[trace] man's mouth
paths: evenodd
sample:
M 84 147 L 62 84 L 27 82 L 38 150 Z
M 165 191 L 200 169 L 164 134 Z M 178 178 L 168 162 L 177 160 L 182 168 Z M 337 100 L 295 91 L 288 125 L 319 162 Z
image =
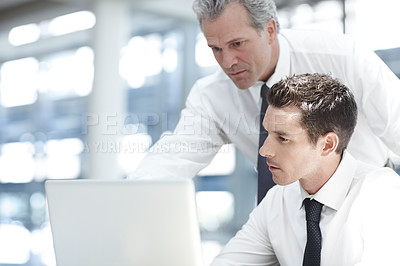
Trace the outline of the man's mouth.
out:
M 245 70 L 241 70 L 241 71 L 232 72 L 228 73 L 233 77 L 237 76 L 245 72 Z
M 271 171 L 275 171 L 280 170 L 280 166 L 279 168 L 276 164 L 268 163 L 267 163 L 269 167 L 270 172 Z

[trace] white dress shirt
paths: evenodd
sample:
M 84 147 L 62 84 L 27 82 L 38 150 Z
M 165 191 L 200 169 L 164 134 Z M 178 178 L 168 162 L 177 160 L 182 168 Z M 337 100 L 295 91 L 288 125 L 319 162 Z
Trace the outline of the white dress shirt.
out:
M 353 42 L 349 37 L 325 32 L 297 30 L 282 30 L 278 37 L 280 48 L 279 59 L 274 73 L 267 82 L 269 86 L 293 74 L 312 73 L 329 73 L 343 81 L 354 93 L 359 109 L 358 122 L 348 148 L 356 158 L 383 167 L 390 157 L 394 162 L 393 154 L 400 155 L 400 81 L 381 60 L 375 53 L 364 50 Z M 182 111 L 180 120 L 173 134 L 162 137 L 153 147 L 134 173 L 130 175 L 131 178 L 148 177 L 193 177 L 210 162 L 216 153 L 223 144 L 232 143 L 255 164 L 258 155 L 259 113 L 261 107 L 260 90 L 262 82 L 258 82 L 247 90 L 239 90 L 221 69 L 214 74 L 198 80 L 194 85 L 187 99 L 186 106 Z
M 322 188 L 311 197 L 324 204 L 321 214 L 320 226 L 322 237 L 321 266 L 386 265 L 384 266 L 400 265 L 400 213 L 398 209 L 400 205 L 400 178 L 391 168 L 382 168 L 366 164 L 354 159 L 350 154 L 345 152 L 342 161 L 334 174 Z M 221 253 L 213 262 L 211 266 L 244 265 L 264 265 L 301 266 L 306 242 L 306 224 L 303 200 L 310 196 L 297 181 L 287 186 L 275 186 L 269 190 L 262 202 L 253 210 L 248 221 L 234 238 L 230 240 Z

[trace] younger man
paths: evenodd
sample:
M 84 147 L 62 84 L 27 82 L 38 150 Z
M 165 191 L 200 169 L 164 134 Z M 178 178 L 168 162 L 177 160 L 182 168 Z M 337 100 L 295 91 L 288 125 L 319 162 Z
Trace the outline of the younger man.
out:
M 259 206 L 254 209 L 249 220 L 231 241 L 226 246 L 212 264 L 213 266 L 228 265 L 279 265 L 283 266 L 310 265 L 400 265 L 400 214 L 397 209 L 400 204 L 400 178 L 393 170 L 369 165 L 356 160 L 346 150 L 357 121 L 357 107 L 354 97 L 347 87 L 337 80 L 327 75 L 317 74 L 303 74 L 282 80 L 273 86 L 268 93 L 269 106 L 264 119 L 263 125 L 269 134 L 259 152 L 265 159 L 277 185 L 270 190 Z

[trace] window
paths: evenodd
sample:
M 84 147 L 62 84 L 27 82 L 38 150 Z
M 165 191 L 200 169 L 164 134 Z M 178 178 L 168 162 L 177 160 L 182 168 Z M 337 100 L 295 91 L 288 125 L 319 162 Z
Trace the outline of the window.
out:
M 278 19 L 280 23 L 281 28 L 315 29 L 328 31 L 339 32 L 343 32 L 343 10 L 341 1 L 329 0 L 325 1 L 320 1 L 312 5 L 307 3 L 297 5 L 293 6 L 289 6 L 278 10 Z
M 75 50 L 69 50 L 53 54 L 43 58 L 43 61 L 40 62 L 38 91 L 42 93 L 45 93 L 54 99 L 77 96 L 85 96 L 91 93 L 94 75 L 94 57 L 93 50 L 89 47 L 82 47 Z
M 377 6 L 376 1 L 370 0 L 354 0 L 353 13 L 354 11 L 354 27 L 350 28 L 350 33 L 354 35 L 361 43 L 365 44 L 368 48 L 373 50 L 394 48 L 396 47 L 400 47 L 400 36 L 398 33 L 398 25 L 400 25 L 400 17 L 397 12 L 400 8 L 400 2 L 392 0 L 381 0 Z
M 17 46 L 35 42 L 40 39 L 40 28 L 37 24 L 31 23 L 33 24 L 29 24 L 16 27 L 12 28 L 9 33 L 9 41 L 12 45 Z
M 8 39 L 11 45 L 16 46 L 20 46 L 26 44 L 37 42 L 40 38 L 46 38 L 63 35 L 79 31 L 90 29 L 94 27 L 96 23 L 95 15 L 91 12 L 87 11 L 81 11 L 72 13 L 57 17 L 53 19 L 19 26 L 15 27 L 10 30 L 8 35 Z
M 144 86 L 146 82 L 150 84 L 151 80 L 150 77 L 160 74 L 163 68 L 162 39 L 159 34 L 151 34 L 146 36 L 136 36 L 131 38 L 127 46 L 124 50 L 120 63 L 120 74 L 127 82 L 130 87 L 135 89 Z M 170 59 L 166 56 L 174 56 L 171 51 L 164 55 L 165 59 Z M 175 64 L 173 62 L 169 64 Z M 169 49 L 174 49 L 170 47 Z
M 43 169 L 48 179 L 71 179 L 79 177 L 81 173 L 81 167 L 80 154 L 83 152 L 84 148 L 83 142 L 79 139 L 75 138 L 69 138 L 71 139 L 50 140 L 46 143 L 45 147 L 46 157 L 44 165 L 45 169 Z
M 32 57 L 5 62 L 1 67 L 0 74 L 0 92 L 1 102 L 4 107 L 11 107 L 30 104 L 34 103 L 37 98 L 38 72 L 39 66 L 38 60 Z
M 33 180 L 35 173 L 34 148 L 32 144 L 28 142 L 18 142 L 14 143 L 9 143 L 2 145 L 1 149 L 0 160 L 0 182 L 7 183 L 25 183 L 30 182 Z
M 199 33 L 197 37 L 197 40 L 195 50 L 195 56 L 196 62 L 199 67 L 205 67 L 203 68 L 217 66 L 217 63 L 212 52 L 211 48 L 208 46 L 207 41 L 204 36 L 203 33 Z
M 92 12 L 86 11 L 77 12 L 57 17 L 51 20 L 48 25 L 48 30 L 51 35 L 56 36 L 62 35 L 78 31 L 89 29 L 95 26 L 96 22 L 96 18 Z

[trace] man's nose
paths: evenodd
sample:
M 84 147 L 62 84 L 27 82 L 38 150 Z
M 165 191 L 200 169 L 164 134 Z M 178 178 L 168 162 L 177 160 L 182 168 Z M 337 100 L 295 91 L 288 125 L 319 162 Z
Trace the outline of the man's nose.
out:
M 228 69 L 232 67 L 233 65 L 237 64 L 237 59 L 236 55 L 234 51 L 233 51 L 226 50 L 222 52 L 222 67 L 226 69 Z
M 262 146 L 261 147 L 260 146 L 259 153 L 261 156 L 269 158 L 274 156 L 274 154 L 272 150 L 271 144 L 269 139 L 271 138 L 268 135 L 264 142 Z

